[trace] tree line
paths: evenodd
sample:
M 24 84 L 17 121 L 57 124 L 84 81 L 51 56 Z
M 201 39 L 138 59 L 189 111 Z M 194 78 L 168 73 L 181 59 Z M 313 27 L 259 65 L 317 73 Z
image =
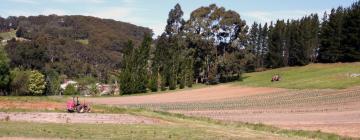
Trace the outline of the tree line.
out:
M 190 19 L 186 21 L 182 18 L 183 12 L 179 3 L 170 11 L 164 33 L 159 36 L 154 42 L 154 46 L 148 45 L 143 45 L 124 56 L 126 65 L 121 71 L 122 78 L 120 78 L 122 87 L 122 94 L 130 94 L 134 93 L 145 92 L 149 89 L 153 91 L 170 89 L 183 88 L 187 86 L 191 87 L 193 83 L 214 84 L 237 80 L 241 80 L 241 73 L 258 71 L 289 66 L 302 66 L 313 63 L 355 62 L 360 60 L 360 2 L 356 2 L 350 8 L 344 8 L 340 7 L 332 10 L 330 14 L 325 13 L 321 21 L 317 14 L 312 14 L 296 20 L 278 20 L 275 22 L 266 23 L 263 25 L 255 22 L 249 27 L 244 20 L 241 19 L 239 14 L 234 11 L 219 7 L 214 4 L 207 7 L 201 7 L 195 10 L 191 14 Z M 141 53 L 142 47 L 146 47 L 146 53 Z M 142 58 L 147 59 L 139 63 L 138 58 Z M 136 66 L 130 66 L 134 61 Z M 130 78 L 131 72 L 134 78 Z M 141 70 L 134 69 L 139 67 Z M 141 54 L 145 56 L 136 56 Z

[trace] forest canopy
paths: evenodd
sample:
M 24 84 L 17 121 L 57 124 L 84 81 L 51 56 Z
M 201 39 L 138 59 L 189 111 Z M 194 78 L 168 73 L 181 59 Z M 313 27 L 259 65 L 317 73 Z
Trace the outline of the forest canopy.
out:
M 63 16 L 52 15 L 48 16 L 12 17 L 4 19 L 0 17 L 0 31 L 5 31 L 16 30 L 16 35 L 18 39 L 9 40 L 5 49 L 11 61 L 11 68 L 20 67 L 26 69 L 37 69 L 44 73 L 53 70 L 74 78 L 88 76 L 92 76 L 104 82 L 108 79 L 110 73 L 120 68 L 121 64 L 122 52 L 125 47 L 128 40 L 132 40 L 135 44 L 139 44 L 145 34 L 153 34 L 150 29 L 114 20 L 83 16 Z

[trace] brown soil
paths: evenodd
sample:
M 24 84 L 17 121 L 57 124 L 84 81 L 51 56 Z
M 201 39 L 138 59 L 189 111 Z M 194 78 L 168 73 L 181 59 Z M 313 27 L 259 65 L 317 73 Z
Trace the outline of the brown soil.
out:
M 250 87 L 245 87 L 229 85 L 221 85 L 215 86 L 205 88 L 190 90 L 177 91 L 169 93 L 140 96 L 116 97 L 94 98 L 87 99 L 88 102 L 99 104 L 118 105 L 146 104 L 157 103 L 169 103 L 190 102 L 194 102 L 207 101 L 231 98 L 261 94 L 271 93 L 276 92 L 283 91 L 286 89 L 274 88 L 268 88 L 260 87 L 256 88 Z
M 192 116 L 204 116 L 209 117 L 215 119 L 231 121 L 249 122 L 254 123 L 262 123 L 277 126 L 283 128 L 292 129 L 315 130 L 320 130 L 324 132 L 336 133 L 340 135 L 356 137 L 360 137 L 360 110 L 354 111 L 350 111 L 310 112 L 290 112 L 286 111 L 284 112 L 277 110 L 278 111 L 272 110 L 274 111 L 269 110 L 265 111 L 261 110 L 251 110 L 253 111 L 245 110 L 212 110 L 210 111 L 172 111 L 177 113 L 181 113 Z
M 59 140 L 61 139 L 49 138 L 32 138 L 18 137 L 0 137 L 0 140 Z
M 289 90 L 274 88 L 257 88 L 226 85 L 221 85 L 208 88 L 180 91 L 169 93 L 140 96 L 135 96 L 108 98 L 95 98 L 89 99 L 92 103 L 103 104 L 117 105 L 135 107 L 141 107 L 166 110 L 169 111 L 194 116 L 208 117 L 221 120 L 246 122 L 267 124 L 289 129 L 320 130 L 324 132 L 336 133 L 336 134 L 355 137 L 360 137 L 360 87 L 343 90 L 333 90 L 329 89 L 321 90 Z
M 165 123 L 164 121 L 157 119 L 149 118 L 141 116 L 137 116 L 126 114 L 102 114 L 88 113 L 84 114 L 72 113 L 73 114 L 67 113 L 39 113 L 35 112 L 27 113 L 17 113 L 13 112 L 9 113 L 0 112 L 0 120 L 11 121 L 23 121 L 27 122 L 46 123 L 77 123 L 100 124 L 104 124 L 102 123 L 109 124 L 154 124 Z
M 251 96 L 246 98 L 250 103 L 256 105 L 243 107 L 241 106 L 231 109 L 214 109 L 192 110 L 174 110 L 171 112 L 180 113 L 192 116 L 199 116 L 208 117 L 221 120 L 246 122 L 257 123 L 262 123 L 277 126 L 282 128 L 291 129 L 313 130 L 315 131 L 320 130 L 324 132 L 335 133 L 341 135 L 355 137 L 360 137 L 360 88 L 350 88 L 352 89 L 334 91 L 332 90 L 324 90 L 322 94 L 316 93 L 316 96 L 310 96 L 311 91 L 306 91 L 306 96 L 295 94 L 288 95 L 294 97 L 291 103 L 283 102 L 284 104 L 271 104 L 277 100 L 286 100 L 285 96 L 275 95 L 271 95 L 274 97 L 266 96 Z M 268 102 L 268 106 L 257 106 L 256 102 L 261 102 L 261 100 Z
M 44 101 L 34 102 L 25 102 L 11 101 L 7 101 L 5 100 L 0 102 L 0 109 L 23 109 L 40 110 L 65 110 L 66 106 L 65 107 L 65 103 L 49 102 Z

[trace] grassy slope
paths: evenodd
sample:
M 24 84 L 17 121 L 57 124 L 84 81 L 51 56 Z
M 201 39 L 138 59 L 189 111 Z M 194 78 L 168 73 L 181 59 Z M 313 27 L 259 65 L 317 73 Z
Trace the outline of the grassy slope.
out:
M 289 67 L 270 70 L 262 72 L 248 73 L 243 75 L 244 77 L 243 81 L 237 83 L 237 84 L 251 86 L 274 87 L 288 88 L 293 89 L 327 89 L 325 88 L 340 89 L 360 85 L 360 77 L 353 78 L 348 75 L 351 74 L 356 73 L 360 74 L 360 63 L 338 63 L 336 64 L 312 64 L 302 67 Z M 271 83 L 271 77 L 276 74 L 280 74 L 282 81 Z
M 10 32 L 6 32 L 0 33 L 0 37 L 1 37 L 5 40 L 11 39 L 15 37 L 16 37 L 16 30 L 13 30 L 13 28 Z
M 212 134 L 203 129 L 193 129 L 182 126 L 172 125 L 126 125 L 104 124 L 92 125 L 94 124 L 46 124 L 34 123 L 12 122 L 1 122 L 2 124 L 0 127 L 0 136 L 19 137 L 19 136 L 24 137 L 56 138 L 73 139 L 215 139 L 224 138 L 229 139 L 233 137 L 228 136 Z M 21 125 L 22 127 L 18 127 Z

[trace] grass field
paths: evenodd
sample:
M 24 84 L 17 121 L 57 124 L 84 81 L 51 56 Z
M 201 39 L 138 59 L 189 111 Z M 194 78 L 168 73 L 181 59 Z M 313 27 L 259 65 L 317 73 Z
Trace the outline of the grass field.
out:
M 249 86 L 270 87 L 276 87 L 292 89 L 341 89 L 353 86 L 360 85 L 360 77 L 350 77 L 350 74 L 360 74 L 360 63 L 340 63 L 336 64 L 312 64 L 302 67 L 289 67 L 270 70 L 262 72 L 248 73 L 243 75 L 244 79 L 236 84 Z M 282 77 L 280 82 L 271 82 L 271 77 L 276 74 L 278 74 Z
M 15 37 L 16 37 L 16 30 L 11 29 L 11 31 L 9 32 L 4 32 L 0 33 L 0 37 L 4 39 L 5 40 L 11 39 Z
M 88 45 L 89 44 L 89 40 L 87 39 L 77 39 L 79 40 L 75 40 L 75 41 L 80 43 L 84 45 Z
M 165 125 L 123 125 L 101 124 L 93 125 L 95 124 L 44 124 L 34 123 L 12 122 L 2 122 L 2 125 L 0 127 L 0 136 L 17 137 L 29 137 L 50 138 L 73 139 L 218 139 L 223 138 L 229 139 L 234 137 L 214 133 L 210 133 L 203 129 L 198 129 L 181 126 L 171 125 L 173 126 Z M 25 127 L 19 127 L 20 125 Z

